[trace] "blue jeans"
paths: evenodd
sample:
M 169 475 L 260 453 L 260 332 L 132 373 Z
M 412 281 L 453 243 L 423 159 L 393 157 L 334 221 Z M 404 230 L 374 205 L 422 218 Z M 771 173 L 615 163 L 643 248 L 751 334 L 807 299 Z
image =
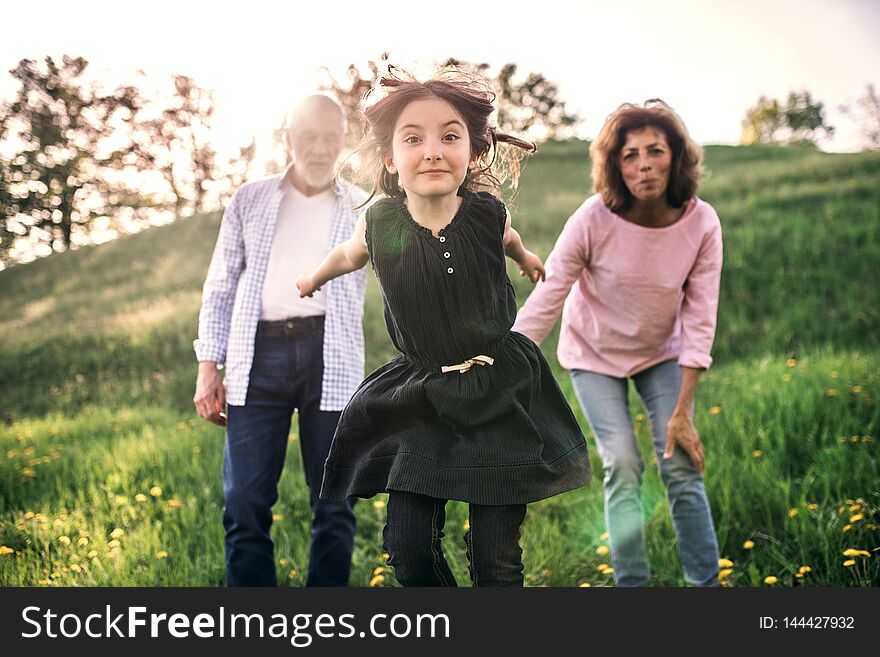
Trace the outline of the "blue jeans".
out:
M 226 503 L 223 515 L 228 586 L 276 586 L 274 546 L 270 536 L 272 507 L 278 498 L 278 484 L 284 464 L 292 413 L 299 411 L 299 437 L 312 517 L 307 586 L 347 586 L 349 577 L 355 529 L 354 500 L 338 503 L 320 501 L 319 496 L 324 466 L 340 413 L 320 410 L 323 368 L 323 316 L 278 322 L 260 322 L 245 406 L 228 406 L 223 469 L 223 480 Z
M 644 466 L 628 411 L 628 383 L 626 378 L 618 378 L 580 370 L 572 370 L 571 375 L 576 393 L 593 431 L 604 468 L 605 515 L 615 579 L 618 586 L 640 586 L 646 584 L 650 577 L 645 545 L 643 519 L 644 514 L 640 491 Z M 632 376 L 636 388 L 646 407 L 650 421 L 654 448 L 674 524 L 682 567 L 687 581 L 695 586 L 712 586 L 718 583 L 718 550 L 714 527 L 702 477 L 687 454 L 676 445 L 672 458 L 663 460 L 667 435 L 666 427 L 677 401 L 680 384 L 680 369 L 675 361 L 666 361 Z
M 444 535 L 446 500 L 407 492 L 389 491 L 386 525 L 383 532 L 385 549 L 389 554 L 388 565 L 393 566 L 396 579 L 404 586 L 428 587 L 433 586 L 456 587 L 457 583 L 444 557 L 441 542 Z M 526 513 L 526 505 L 492 506 L 469 504 L 469 527 L 464 536 L 469 566 L 469 574 L 474 587 L 523 586 L 522 550 L 519 545 L 520 529 Z

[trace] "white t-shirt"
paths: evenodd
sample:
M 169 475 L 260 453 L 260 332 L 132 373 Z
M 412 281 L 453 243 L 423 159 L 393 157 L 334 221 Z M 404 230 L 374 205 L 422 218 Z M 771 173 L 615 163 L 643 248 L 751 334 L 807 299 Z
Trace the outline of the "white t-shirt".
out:
M 280 205 L 262 293 L 261 320 L 277 320 L 292 317 L 302 317 L 325 314 L 326 306 L 325 289 L 318 291 L 312 297 L 299 298 L 296 281 L 299 275 L 314 271 L 327 254 L 335 198 L 331 188 L 308 198 L 291 185 L 285 182 L 285 191 Z

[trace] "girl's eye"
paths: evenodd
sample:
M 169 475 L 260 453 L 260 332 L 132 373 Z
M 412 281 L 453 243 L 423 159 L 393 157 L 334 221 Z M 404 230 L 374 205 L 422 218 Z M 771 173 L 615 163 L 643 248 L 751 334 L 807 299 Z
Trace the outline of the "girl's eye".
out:
M 414 144 L 419 142 L 420 141 L 419 137 L 415 136 L 416 135 L 412 135 L 405 138 L 404 137 L 404 142 L 410 144 Z
M 461 138 L 457 135 L 453 133 L 450 133 L 444 136 L 444 140 L 449 141 L 455 141 Z

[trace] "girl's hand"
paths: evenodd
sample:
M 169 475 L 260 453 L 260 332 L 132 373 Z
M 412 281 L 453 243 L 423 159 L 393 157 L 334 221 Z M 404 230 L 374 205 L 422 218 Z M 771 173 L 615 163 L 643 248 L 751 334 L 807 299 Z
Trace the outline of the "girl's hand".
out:
M 305 296 L 312 297 L 315 292 L 322 288 L 314 286 L 313 280 L 311 274 L 303 274 L 296 280 L 296 285 L 298 289 L 300 298 L 307 297 Z
M 704 468 L 704 448 L 692 420 L 688 415 L 680 414 L 673 414 L 667 425 L 667 443 L 663 456 L 664 460 L 671 458 L 676 444 L 685 451 L 691 459 L 698 472 L 702 475 Z
M 535 253 L 526 250 L 522 258 L 519 263 L 521 268 L 520 275 L 522 277 L 527 276 L 532 283 L 535 283 L 539 280 L 544 281 L 546 277 L 544 266 L 542 260 Z

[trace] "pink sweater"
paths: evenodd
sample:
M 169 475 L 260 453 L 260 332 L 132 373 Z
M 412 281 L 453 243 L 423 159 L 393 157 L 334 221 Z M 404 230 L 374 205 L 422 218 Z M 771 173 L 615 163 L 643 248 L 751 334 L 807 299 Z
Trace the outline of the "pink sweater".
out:
M 567 369 L 580 369 L 622 378 L 664 361 L 676 358 L 681 366 L 707 369 L 712 363 L 710 352 L 715 333 L 722 259 L 721 225 L 713 207 L 696 197 L 690 201 L 682 217 L 670 226 L 651 228 L 632 223 L 609 211 L 597 194 L 587 199 L 568 220 L 546 263 L 546 281 L 539 282 L 519 312 L 513 328 L 539 344 L 546 337 L 562 310 L 562 324 L 558 347 L 558 362 Z

